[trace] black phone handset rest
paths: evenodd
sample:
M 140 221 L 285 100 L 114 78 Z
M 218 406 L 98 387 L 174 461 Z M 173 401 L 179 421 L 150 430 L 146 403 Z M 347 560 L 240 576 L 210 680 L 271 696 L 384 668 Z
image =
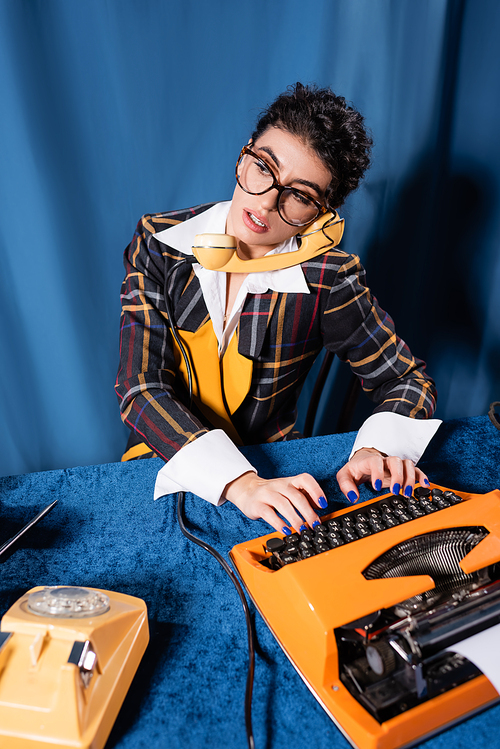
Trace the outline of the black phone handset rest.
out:
M 207 269 L 235 273 L 243 273 L 269 271 L 286 268 L 303 263 L 328 251 L 340 243 L 344 229 L 344 219 L 340 218 L 336 212 L 321 215 L 315 222 L 305 227 L 299 235 L 300 241 L 300 248 L 295 251 L 262 257 L 257 259 L 243 260 L 237 254 L 237 238 L 224 234 L 200 234 L 195 237 L 193 248 L 193 252 L 199 263 Z

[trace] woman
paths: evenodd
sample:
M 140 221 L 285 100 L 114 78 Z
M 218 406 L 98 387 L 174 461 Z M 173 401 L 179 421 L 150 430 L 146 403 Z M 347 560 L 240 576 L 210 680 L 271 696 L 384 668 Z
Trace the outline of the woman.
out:
M 425 474 L 414 466 L 441 422 L 428 420 L 435 407 L 435 389 L 422 361 L 416 360 L 395 333 L 393 323 L 366 288 L 360 259 L 334 248 L 311 261 L 283 270 L 254 273 L 222 273 L 191 263 L 194 237 L 201 233 L 226 233 L 236 237 L 238 256 L 245 260 L 297 250 L 297 234 L 326 211 L 336 211 L 358 184 L 368 166 L 371 143 L 360 114 L 329 90 L 297 84 L 279 97 L 262 115 L 247 146 L 241 151 L 236 170 L 237 182 L 231 202 L 200 206 L 185 211 L 144 216 L 125 254 L 126 275 L 122 296 L 121 364 L 116 386 L 123 420 L 135 433 L 125 459 L 156 454 L 168 461 L 158 475 L 155 496 L 186 489 L 217 505 L 229 499 L 250 518 L 262 518 L 283 534 L 319 523 L 316 509 L 328 506 L 320 485 L 308 474 L 269 480 L 261 478 L 235 445 L 295 438 L 296 403 L 304 380 L 323 345 L 348 362 L 362 381 L 363 389 L 379 405 L 359 431 L 350 459 L 337 475 L 340 488 L 351 502 L 358 500 L 358 484 L 369 480 L 377 491 L 384 487 L 410 496 L 416 482 L 428 483 Z M 170 298 L 174 323 L 194 365 L 194 400 L 190 404 L 186 386 L 188 376 L 179 347 L 168 330 L 165 294 Z M 177 267 L 164 287 L 169 268 L 183 258 L 191 261 Z

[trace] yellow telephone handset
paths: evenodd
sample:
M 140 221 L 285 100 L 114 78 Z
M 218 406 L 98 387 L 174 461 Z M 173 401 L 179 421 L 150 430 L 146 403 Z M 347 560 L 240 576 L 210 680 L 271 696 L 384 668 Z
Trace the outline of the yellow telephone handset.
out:
M 248 260 L 241 259 L 237 254 L 237 243 L 236 238 L 225 234 L 202 234 L 196 235 L 192 249 L 195 256 L 199 263 L 207 269 L 235 273 L 261 272 L 286 268 L 305 262 L 331 249 L 340 243 L 344 228 L 344 220 L 335 213 L 322 214 L 315 222 L 305 227 L 303 232 L 299 234 L 301 245 L 299 249 L 295 251 Z

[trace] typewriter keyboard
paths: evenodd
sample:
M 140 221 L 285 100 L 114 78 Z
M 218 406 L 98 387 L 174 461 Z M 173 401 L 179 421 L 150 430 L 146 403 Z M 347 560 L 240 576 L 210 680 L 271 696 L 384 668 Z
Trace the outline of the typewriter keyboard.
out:
M 443 491 L 437 488 L 431 489 L 417 486 L 412 497 L 408 498 L 401 495 L 387 496 L 377 502 L 372 503 L 367 507 L 360 507 L 334 519 L 326 520 L 314 529 L 306 529 L 282 538 L 274 537 L 267 540 L 265 549 L 273 555 L 264 562 L 273 569 L 278 569 L 285 565 L 299 561 L 352 542 L 462 502 L 461 498 L 451 491 Z

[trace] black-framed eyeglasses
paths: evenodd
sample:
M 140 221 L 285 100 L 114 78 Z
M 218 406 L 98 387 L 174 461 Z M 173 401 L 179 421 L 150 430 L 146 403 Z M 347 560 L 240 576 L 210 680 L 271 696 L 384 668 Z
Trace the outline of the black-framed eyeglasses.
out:
M 253 195 L 261 195 L 273 189 L 278 190 L 277 210 L 282 220 L 289 225 L 300 227 L 312 222 L 321 214 L 328 210 L 319 202 L 303 191 L 287 186 L 283 186 L 279 181 L 270 166 L 248 147 L 244 146 L 237 161 L 235 173 L 238 185 L 246 192 Z

